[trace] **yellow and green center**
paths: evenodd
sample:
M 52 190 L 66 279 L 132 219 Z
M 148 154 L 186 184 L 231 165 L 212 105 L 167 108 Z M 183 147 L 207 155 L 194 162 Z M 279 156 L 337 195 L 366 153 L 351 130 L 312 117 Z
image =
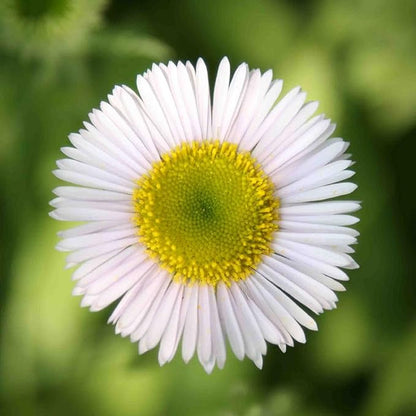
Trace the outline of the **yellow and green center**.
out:
M 214 286 L 220 281 L 228 283 L 246 278 L 260 262 L 263 255 L 271 253 L 270 245 L 274 232 L 277 228 L 277 213 L 278 201 L 274 194 L 274 187 L 272 183 L 248 152 L 239 152 L 235 144 L 216 142 L 184 143 L 162 157 L 147 174 L 141 177 L 133 196 L 136 211 L 134 220 L 138 228 L 139 239 L 146 248 L 149 255 L 157 260 L 161 266 L 173 274 L 175 278 L 187 283 L 204 282 Z

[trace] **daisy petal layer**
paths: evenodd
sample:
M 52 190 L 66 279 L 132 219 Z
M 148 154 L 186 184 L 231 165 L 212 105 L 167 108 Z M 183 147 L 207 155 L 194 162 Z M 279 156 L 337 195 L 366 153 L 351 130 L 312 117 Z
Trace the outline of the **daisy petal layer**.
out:
M 109 319 L 117 333 L 138 343 L 138 352 L 142 354 L 158 346 L 159 365 L 171 362 L 178 350 L 187 364 L 195 355 L 207 373 L 226 364 L 227 343 L 238 360 L 249 358 L 261 369 L 268 342 L 284 352 L 296 342 L 306 342 L 305 329 L 318 330 L 313 316 L 335 308 L 338 300 L 336 292 L 346 290 L 342 283 L 350 278 L 345 271 L 359 267 L 351 256 L 359 233 L 350 227 L 359 221 L 354 215 L 361 203 L 344 199 L 358 187 L 352 180 L 354 174 L 347 143 L 342 138 L 331 137 L 336 125 L 323 115 L 315 115 L 319 103 L 306 101 L 306 93 L 296 86 L 279 100 L 283 82 L 273 79 L 272 71 L 251 70 L 244 62 L 232 73 L 228 57 L 219 63 L 211 97 L 207 66 L 200 58 L 195 67 L 189 62 L 154 65 L 145 74 L 137 76 L 137 92 L 126 86 L 116 86 L 106 101 L 89 114 L 89 120 L 80 131 L 69 135 L 71 146 L 61 148 L 66 158 L 58 161 L 54 174 L 70 185 L 55 187 L 51 218 L 84 223 L 59 233 L 58 250 L 68 252 L 67 267 L 78 266 L 73 273 L 74 295 L 82 296 L 81 305 L 97 311 L 119 301 Z M 279 204 L 276 227 L 268 252 L 264 254 L 249 276 L 239 280 L 210 284 L 199 281 L 196 275 L 192 282 L 182 280 L 162 267 L 158 259 L 151 257 L 140 239 L 133 196 L 142 177 L 178 146 L 208 141 L 232 144 L 241 152 L 248 152 L 271 181 Z

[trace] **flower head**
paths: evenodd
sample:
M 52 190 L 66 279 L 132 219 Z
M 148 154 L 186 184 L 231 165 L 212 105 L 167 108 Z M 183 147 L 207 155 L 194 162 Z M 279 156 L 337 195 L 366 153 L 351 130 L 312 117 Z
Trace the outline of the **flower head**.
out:
M 269 341 L 283 351 L 295 341 L 306 342 L 303 328 L 318 329 L 309 312 L 317 314 L 335 307 L 337 299 L 334 291 L 345 290 L 340 281 L 349 279 L 343 270 L 358 267 L 350 255 L 358 233 L 349 227 L 358 221 L 350 213 L 359 209 L 358 202 L 330 199 L 353 192 L 357 185 L 345 181 L 354 174 L 346 150 L 349 144 L 338 138 L 330 138 L 336 126 L 322 115 L 312 117 L 318 105 L 314 102 L 305 103 L 306 94 L 296 87 L 277 102 L 282 88 L 282 80 L 272 80 L 272 71 L 251 70 L 241 63 L 230 80 L 230 62 L 225 57 L 218 67 L 212 101 L 205 62 L 200 58 L 195 68 L 189 63 L 158 65 L 136 79 L 139 95 L 125 86 L 115 88 L 108 101 L 92 112 L 85 128 L 68 136 L 73 146 L 61 149 L 67 158 L 57 162 L 56 177 L 75 185 L 56 188 L 51 216 L 59 220 L 86 222 L 62 233 L 57 249 L 73 252 L 67 257 L 68 266 L 78 266 L 73 275 L 76 284 L 74 294 L 83 296 L 81 304 L 96 312 L 121 298 L 110 318 L 117 332 L 138 342 L 141 354 L 159 345 L 159 363 L 163 364 L 173 359 L 181 342 L 183 360 L 187 362 L 196 354 L 207 373 L 225 364 L 227 339 L 234 354 L 241 360 L 247 355 L 260 368 Z

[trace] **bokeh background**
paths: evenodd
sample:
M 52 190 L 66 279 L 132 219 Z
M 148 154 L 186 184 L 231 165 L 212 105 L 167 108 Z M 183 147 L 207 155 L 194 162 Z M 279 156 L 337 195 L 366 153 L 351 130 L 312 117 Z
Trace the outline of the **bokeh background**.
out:
M 104 0 L 0 0 L 0 384 L 0 415 L 47 415 L 154 416 L 158 415 L 279 416 L 345 415 L 404 416 L 416 415 L 415 216 L 415 177 L 414 170 L 416 122 L 416 2 L 412 0 L 289 1 L 257 0 L 108 1 Z M 265 70 L 272 67 L 276 76 L 285 80 L 286 90 L 299 84 L 309 93 L 308 98 L 320 100 L 322 110 L 338 123 L 337 134 L 349 140 L 356 162 L 358 188 L 354 198 L 364 201 L 359 228 L 361 235 L 356 257 L 362 268 L 349 274 L 348 291 L 340 294 L 339 307 L 317 318 L 320 332 L 307 334 L 308 342 L 283 353 L 271 346 L 261 372 L 249 361 L 240 362 L 229 354 L 225 369 L 207 376 L 195 360 L 187 366 L 177 357 L 173 363 L 159 369 L 156 352 L 138 357 L 135 344 L 114 335 L 112 327 L 106 325 L 109 309 L 94 314 L 79 307 L 79 298 L 72 297 L 70 271 L 64 269 L 64 255 L 54 250 L 60 225 L 47 216 L 52 188 L 59 184 L 51 173 L 70 132 L 78 130 L 91 108 L 98 106 L 115 84 L 124 83 L 134 88 L 136 74 L 144 71 L 153 62 L 206 58 L 212 78 L 221 56 L 228 55 L 234 68 L 242 61 Z

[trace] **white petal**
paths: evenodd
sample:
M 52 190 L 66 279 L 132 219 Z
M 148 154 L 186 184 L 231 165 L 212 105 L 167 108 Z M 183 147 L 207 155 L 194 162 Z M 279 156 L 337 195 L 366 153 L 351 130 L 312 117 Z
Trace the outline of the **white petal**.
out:
M 107 271 L 107 273 L 102 275 L 89 284 L 82 284 L 80 285 L 86 287 L 86 294 L 99 294 L 122 279 L 134 269 L 138 273 L 137 277 L 141 277 L 154 263 L 148 260 L 144 252 L 138 252 L 133 255 L 116 266 Z
M 84 123 L 88 130 L 99 139 L 101 143 L 105 145 L 109 149 L 114 150 L 114 148 L 118 149 L 117 153 L 123 153 L 123 160 L 130 160 L 133 165 L 138 169 L 147 167 L 147 163 L 143 157 L 138 153 L 135 147 L 122 133 L 106 115 L 102 111 L 94 109 L 89 115 L 89 117 L 96 129 L 91 129 L 90 125 Z M 81 131 L 82 136 L 87 138 L 83 131 Z
M 263 98 L 270 84 L 271 79 L 268 76 L 265 80 L 261 75 L 260 70 L 253 70 L 250 74 L 246 89 L 237 116 L 236 116 L 231 130 L 226 139 L 231 142 L 235 143 L 239 143 L 247 129 L 251 121 L 258 106 L 258 101 Z
M 279 103 L 286 103 L 283 98 L 275 107 L 281 111 L 275 111 L 278 116 L 268 130 L 264 134 L 256 147 L 253 151 L 253 156 L 257 158 L 260 162 L 264 163 L 267 155 L 270 159 L 273 151 L 274 153 L 278 149 L 285 139 L 284 132 L 285 128 L 287 128 L 293 120 L 301 108 L 306 98 L 306 93 L 300 92 L 284 105 Z M 282 108 L 278 108 L 280 104 Z
M 180 323 L 180 317 L 182 306 L 184 299 L 183 295 L 185 288 L 183 284 L 177 297 L 173 309 L 172 313 L 166 328 L 163 334 L 161 339 L 158 357 L 160 365 L 164 365 L 164 364 L 172 359 L 176 351 L 178 343 L 177 343 L 179 327 Z
M 357 242 L 356 238 L 352 236 L 347 234 L 335 233 L 319 233 L 297 232 L 293 232 L 279 231 L 276 238 L 279 240 L 277 241 L 287 240 L 313 245 L 322 245 L 326 246 L 345 245 L 354 244 Z
M 163 332 L 161 338 L 159 352 L 158 357 L 160 365 L 162 365 L 168 361 L 172 354 L 172 351 L 175 346 L 177 328 L 179 321 L 180 312 L 182 300 L 182 296 L 184 288 L 184 284 L 179 284 L 178 291 L 170 314 L 167 322 L 166 327 Z
M 114 168 L 121 164 L 126 164 L 130 172 L 139 172 L 143 170 L 143 166 L 135 160 L 131 154 L 129 154 L 129 149 L 124 149 L 123 147 L 118 141 L 108 137 L 100 131 L 93 125 L 87 122 L 83 122 L 86 129 L 81 129 L 79 132 L 83 140 L 77 139 L 78 135 L 69 135 L 69 139 L 74 146 L 85 150 L 87 147 L 82 144 L 85 142 L 90 143 L 93 147 L 102 150 L 102 155 L 106 154 L 119 163 L 114 164 Z
M 184 139 L 184 132 L 170 88 L 165 76 L 160 67 L 154 64 L 151 71 L 146 74 L 145 77 L 152 87 L 157 97 L 171 131 L 175 143 L 178 144 Z
M 287 214 L 280 212 L 281 220 L 302 223 L 312 223 L 326 225 L 349 226 L 357 223 L 359 220 L 358 218 L 350 215 L 333 215 L 329 214 L 325 215 L 307 215 Z
M 92 309 L 95 311 L 101 310 L 117 299 L 145 277 L 148 272 L 154 269 L 154 264 L 149 261 L 145 260 L 139 265 L 128 272 L 124 276 L 100 293 L 96 300 L 92 305 Z
M 88 201 L 76 200 L 58 197 L 51 201 L 49 204 L 56 208 L 71 208 L 75 210 L 78 209 L 95 209 L 108 211 L 125 212 L 130 213 L 133 218 L 134 211 L 133 202 L 132 200 L 120 201 Z
M 103 209 L 91 208 L 63 207 L 65 208 L 59 208 L 51 212 L 50 215 L 52 218 L 57 219 L 63 221 L 116 221 L 119 223 L 124 222 L 130 222 L 132 219 L 132 213 L 128 212 L 124 212 L 119 210 L 111 210 L 111 211 Z
M 207 139 L 211 138 L 211 113 L 210 90 L 208 76 L 208 72 L 205 63 L 203 59 L 199 58 L 196 65 L 196 81 L 195 90 L 197 102 L 198 112 L 202 134 L 202 139 Z
M 339 139 L 330 139 L 305 158 L 302 159 L 289 164 L 284 167 L 277 170 L 273 177 L 274 182 L 280 187 L 283 187 L 300 179 L 312 172 L 324 166 L 332 161 L 345 151 L 347 144 Z
M 282 317 L 286 313 L 278 301 L 267 291 L 263 287 L 257 280 L 261 279 L 265 280 L 263 276 L 259 276 L 255 273 L 246 280 L 246 285 L 249 294 L 259 308 L 270 321 L 277 329 L 285 344 L 293 346 L 293 339 L 286 327 L 287 323 L 282 321 Z
M 255 319 L 248 306 L 246 298 L 237 284 L 232 282 L 230 286 L 231 298 L 230 298 L 238 321 L 244 341 L 246 355 L 255 362 L 258 361 L 260 357 L 266 353 L 267 347 L 259 327 Z
M 170 282 L 166 275 L 156 268 L 153 276 L 148 275 L 141 281 L 142 285 L 137 293 L 123 309 L 116 325 L 116 333 L 121 333 L 122 336 L 130 335 L 131 341 L 138 341 L 146 332 L 162 299 L 165 294 Z M 140 351 L 141 354 L 146 351 Z
M 322 312 L 322 307 L 318 301 L 307 291 L 300 287 L 295 283 L 287 278 L 277 271 L 265 263 L 257 266 L 257 271 L 265 278 L 287 293 L 295 299 L 316 313 Z
M 338 174 L 349 167 L 352 163 L 349 161 L 336 161 L 316 170 L 303 178 L 284 187 L 279 188 L 279 196 L 283 198 L 294 194 L 321 186 L 333 183 L 336 179 Z
M 137 245 L 133 245 L 126 248 L 116 250 L 114 255 L 114 251 L 110 251 L 110 255 L 106 254 L 94 257 L 82 263 L 78 269 L 73 273 L 73 279 L 78 281 L 77 286 L 86 288 L 90 283 L 99 278 L 110 270 L 138 253 L 139 254 L 143 253 L 143 249 Z
M 300 88 L 296 87 L 290 91 L 274 106 L 261 123 L 256 130 L 256 131 L 250 139 L 252 143 L 258 144 L 264 135 L 273 127 L 275 123 L 279 123 L 279 118 L 283 111 L 289 106 L 291 102 L 296 101 L 297 98 L 300 92 Z M 282 87 L 282 83 L 278 83 L 276 87 L 276 92 L 280 93 Z M 253 156 L 256 157 L 256 153 L 257 145 L 253 152 Z
M 122 252 L 131 248 L 124 249 L 117 249 L 99 256 L 93 258 L 82 263 L 74 272 L 72 276 L 72 280 L 78 280 L 90 273 L 94 270 L 99 266 L 103 264 L 109 260 L 114 256 Z
M 108 319 L 106 323 L 116 323 L 127 308 L 128 308 L 132 301 L 140 292 L 143 286 L 144 288 L 148 282 L 147 278 L 150 274 L 150 270 L 144 278 L 139 281 L 123 296 L 121 300 L 117 305 Z M 116 333 L 121 332 L 116 329 Z
M 248 304 L 262 332 L 264 339 L 269 342 L 277 345 L 285 342 L 282 337 L 280 333 L 273 324 L 264 314 L 259 308 L 254 301 L 248 298 Z
M 102 111 L 113 124 L 117 128 L 116 132 L 118 141 L 122 137 L 126 142 L 130 142 L 129 147 L 133 152 L 134 148 L 134 159 L 140 163 L 140 165 L 147 169 L 149 169 L 153 160 L 152 155 L 143 144 L 141 140 L 138 140 L 137 136 L 125 120 L 114 107 L 105 102 L 101 102 L 100 107 Z
M 326 302 L 337 302 L 337 297 L 333 292 L 324 285 L 316 281 L 306 274 L 291 266 L 290 263 L 280 256 L 274 256 L 272 257 L 267 257 L 265 260 L 269 266 L 279 273 L 287 280 L 289 280 L 304 290 L 319 301 L 321 298 L 326 300 Z
M 226 350 L 224 337 L 221 326 L 217 302 L 215 295 L 215 289 L 211 286 L 209 286 L 208 291 L 209 291 L 210 313 L 211 320 L 212 340 L 213 355 L 215 358 L 218 366 L 221 370 L 224 366 L 226 358 Z
M 77 250 L 73 252 L 67 256 L 67 261 L 70 263 L 79 263 L 105 253 L 107 253 L 117 249 L 126 248 L 130 246 L 137 245 L 137 237 L 129 237 L 121 239 L 100 244 L 92 247 L 88 247 Z
M 335 184 L 323 186 L 305 191 L 301 192 L 288 196 L 283 199 L 284 204 L 288 204 L 319 201 L 330 199 L 349 194 L 356 190 L 358 186 L 353 183 L 344 182 Z
M 153 125 L 159 132 L 164 139 L 167 144 L 172 148 L 176 145 L 174 138 L 174 136 L 169 126 L 167 119 L 164 114 L 157 97 L 148 82 L 143 76 L 139 75 L 137 78 L 137 88 L 139 92 L 140 96 L 143 101 L 143 110 L 146 114 Z
M 137 315 L 132 324 L 121 332 L 122 336 L 130 335 L 131 342 L 141 341 L 151 325 L 154 319 L 159 306 L 163 301 L 170 283 L 171 283 L 171 278 L 167 273 L 163 273 L 162 285 L 152 295 L 145 305 L 141 310 L 137 309 Z M 151 347 L 144 342 L 140 342 L 138 348 L 139 354 L 142 354 L 148 351 Z M 160 273 L 160 268 L 155 271 Z
M 195 94 L 195 81 L 193 77 L 191 77 L 187 69 L 183 63 L 179 62 L 177 67 L 178 75 L 178 79 L 184 102 L 187 109 L 188 116 L 191 123 L 193 135 L 192 140 L 199 140 L 204 139 L 202 130 L 201 132 L 201 127 L 197 110 L 197 104 Z
M 259 127 L 263 122 L 268 114 L 275 103 L 282 89 L 283 83 L 281 80 L 275 80 L 270 84 L 270 88 L 265 95 L 263 100 L 259 104 L 258 108 L 256 110 L 252 120 L 244 135 L 241 140 L 240 145 L 243 149 L 251 151 L 258 142 L 259 136 L 257 133 Z
M 253 281 L 259 291 L 273 309 L 276 314 L 278 318 L 284 326 L 290 335 L 294 339 L 299 342 L 304 343 L 306 342 L 305 334 L 302 328 L 290 313 L 281 305 L 281 300 L 286 297 L 278 296 L 282 294 L 277 288 L 261 276 L 257 274 L 253 277 Z
M 293 249 L 288 247 L 288 244 L 282 245 L 276 244 L 272 244 L 272 248 L 274 249 L 276 253 L 309 266 L 315 267 L 317 271 L 327 275 L 328 276 L 338 280 L 348 280 L 348 277 L 345 272 L 344 272 L 337 267 L 322 261 L 318 260 L 307 255 L 308 254 L 301 253 Z
M 124 164 L 108 154 L 102 149 L 94 146 L 79 135 L 80 138 L 78 142 L 72 138 L 71 141 L 78 148 L 70 147 L 62 147 L 60 151 L 70 158 L 86 164 L 94 166 L 98 168 L 106 170 L 128 180 L 136 180 L 142 170 L 134 170 L 129 167 L 128 164 Z
M 271 174 L 277 170 L 280 167 L 289 162 L 310 146 L 321 138 L 326 137 L 327 131 L 330 125 L 330 121 L 325 119 L 324 119 L 302 134 L 294 133 L 297 137 L 296 140 L 291 140 L 291 144 L 284 149 L 280 149 L 268 154 L 269 158 L 269 162 L 263 165 L 266 173 Z
M 221 61 L 218 68 L 214 89 L 213 97 L 212 120 L 212 131 L 213 139 L 219 139 L 221 130 L 222 119 L 226 105 L 226 100 L 227 100 L 230 76 L 230 64 L 228 58 L 224 57 Z
M 211 315 L 210 307 L 208 290 L 208 286 L 204 284 L 199 285 L 198 306 L 198 333 L 197 350 L 198 356 L 200 363 L 204 366 L 209 363 L 210 358 L 212 350 L 212 343 L 211 320 L 210 313 Z
M 196 347 L 198 331 L 198 285 L 195 283 L 192 287 L 192 292 L 190 298 L 188 310 L 186 315 L 185 324 L 183 332 L 182 351 L 182 357 L 186 364 L 193 357 Z
M 112 105 L 117 105 L 118 109 L 124 116 L 136 134 L 137 140 L 143 143 L 143 144 L 148 150 L 151 157 L 154 161 L 158 160 L 159 156 L 158 146 L 156 144 L 152 135 L 147 126 L 140 107 L 140 98 L 133 92 L 121 87 L 116 86 L 113 92 L 114 96 L 117 96 L 118 102 Z M 162 151 L 164 142 L 163 141 L 162 146 Z
M 290 334 L 298 341 L 304 343 L 306 340 L 303 329 L 300 325 L 311 330 L 316 331 L 318 328 L 315 320 L 300 307 L 289 297 L 268 281 L 264 280 L 259 281 L 259 282 L 263 289 L 270 291 L 270 293 L 287 314 L 297 322 L 294 322 L 286 316 L 284 319 L 282 315 L 282 321 L 287 328 Z
M 153 275 L 148 274 L 147 278 L 142 282 L 142 286 L 128 304 L 123 306 L 119 317 L 117 319 L 117 310 L 121 303 L 117 307 L 113 314 L 114 316 L 113 320 L 118 320 L 116 330 L 123 330 L 129 327 L 135 328 L 140 321 L 139 318 L 143 318 L 143 316 L 158 295 L 163 292 L 162 288 L 166 288 L 169 282 L 168 282 L 164 273 L 157 272 Z
M 223 282 L 220 282 L 217 287 L 217 302 L 219 309 L 220 319 L 225 332 L 226 333 L 231 347 L 236 357 L 241 360 L 243 359 L 245 354 L 244 341 L 230 298 L 229 290 Z
M 332 265 L 340 267 L 344 267 L 350 263 L 350 258 L 348 255 L 336 250 L 332 249 L 329 247 L 321 247 L 313 246 L 309 244 L 292 241 L 285 239 L 277 237 L 274 244 L 279 244 L 285 247 L 306 255 Z
M 305 143 L 301 143 L 302 150 L 300 151 L 296 150 L 296 154 L 291 157 L 287 160 L 280 166 L 274 170 L 274 173 L 280 168 L 286 167 L 288 165 L 296 162 L 297 161 L 301 161 L 309 155 L 314 153 L 318 149 L 329 139 L 335 130 L 336 126 L 334 123 L 331 123 L 324 132 L 314 139 L 309 143 L 309 141 L 305 147 Z M 299 132 L 302 128 L 298 130 Z M 290 148 L 291 146 L 287 147 Z
M 195 120 L 191 119 L 193 112 L 188 113 L 187 105 L 189 105 L 189 99 L 186 103 L 183 96 L 184 92 L 179 82 L 178 73 L 178 67 L 171 62 L 170 61 L 168 65 L 165 69 L 173 97 L 175 101 L 179 117 L 181 121 L 182 127 L 184 134 L 183 140 L 189 142 L 193 140 L 196 136 L 198 131 L 197 126 Z
M 172 360 L 177 349 L 182 336 L 189 307 L 192 291 L 192 287 L 184 285 L 184 291 L 183 298 L 181 304 L 180 314 L 179 319 L 176 336 L 175 343 L 168 361 Z
M 323 274 L 318 272 L 313 268 L 307 265 L 295 262 L 289 259 L 280 256 L 279 261 L 284 263 L 297 270 L 303 273 L 332 290 L 335 291 L 345 291 L 345 287 L 337 281 Z
M 87 188 L 70 186 L 61 186 L 54 189 L 53 192 L 58 196 L 64 198 L 76 200 L 93 201 L 131 201 L 131 196 L 123 193 L 107 191 L 104 190 Z
M 118 230 L 132 227 L 131 226 L 131 223 L 120 223 L 116 221 L 93 221 L 95 222 L 86 223 L 63 231 L 59 231 L 58 234 L 61 238 L 69 238 L 86 235 L 88 234 L 106 230 Z
M 112 182 L 98 178 L 83 174 L 78 173 L 73 171 L 59 169 L 54 171 L 53 170 L 54 175 L 60 179 L 80 186 L 96 188 L 105 190 L 118 192 L 131 195 L 134 189 L 132 186 L 126 186 L 122 184 L 116 184 Z
M 221 141 L 226 140 L 232 126 L 234 120 L 238 113 L 244 94 L 248 79 L 248 68 L 247 64 L 241 64 L 236 70 L 232 79 L 228 90 L 227 99 L 225 106 L 224 111 L 222 118 L 218 137 Z
M 347 234 L 357 238 L 360 234 L 357 230 L 343 226 L 331 225 L 315 223 L 311 223 L 283 220 L 279 220 L 279 229 L 294 232 L 299 232 L 332 233 L 336 233 Z
M 283 207 L 280 208 L 280 215 L 297 215 L 301 216 L 306 215 L 327 215 L 342 214 L 347 213 L 354 212 L 360 209 L 360 203 L 353 201 L 332 201 L 328 202 L 322 202 L 306 204 L 302 204 Z
M 86 235 L 63 239 L 59 242 L 56 248 L 60 250 L 66 251 L 75 250 L 79 248 L 88 247 L 105 242 L 122 238 L 131 237 L 137 234 L 136 228 L 132 227 L 117 231 L 103 231 L 95 233 L 91 233 Z

